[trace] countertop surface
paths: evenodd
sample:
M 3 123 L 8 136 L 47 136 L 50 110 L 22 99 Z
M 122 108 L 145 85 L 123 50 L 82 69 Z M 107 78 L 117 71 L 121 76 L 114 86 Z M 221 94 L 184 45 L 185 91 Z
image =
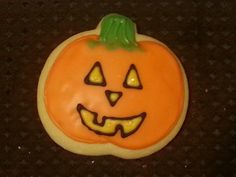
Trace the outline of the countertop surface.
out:
M 0 132 L 0 176 L 9 177 L 74 177 L 78 176 L 89 177 L 127 177 L 131 176 L 138 177 L 227 177 L 236 176 L 236 66 L 235 31 L 236 27 L 235 16 L 235 10 L 236 0 L 221 1 L 209 0 L 204 1 L 186 0 L 152 0 L 148 1 L 140 0 L 119 1 L 105 0 L 98 1 L 54 0 L 50 1 L 36 0 L 0 0 L 0 43 L 1 47 L 0 54 L 1 89 Z M 189 82 L 190 94 L 189 110 L 183 126 L 175 139 L 162 150 L 150 156 L 135 160 L 124 160 L 111 156 L 91 157 L 76 155 L 64 150 L 51 140 L 41 124 L 37 111 L 36 98 L 38 78 L 45 62 L 49 54 L 56 46 L 69 37 L 77 33 L 95 28 L 102 17 L 112 12 L 120 13 L 129 17 L 137 24 L 139 33 L 145 34 L 158 39 L 171 48 L 181 61 L 186 71 Z

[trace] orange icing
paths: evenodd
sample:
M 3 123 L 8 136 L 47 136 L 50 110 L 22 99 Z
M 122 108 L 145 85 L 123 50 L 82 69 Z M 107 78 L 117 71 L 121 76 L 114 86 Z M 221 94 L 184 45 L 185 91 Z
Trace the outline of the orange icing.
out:
M 46 109 L 51 119 L 59 129 L 71 138 L 77 141 L 87 143 L 112 143 L 125 148 L 132 149 L 139 149 L 147 147 L 158 142 L 170 132 L 176 124 L 183 109 L 184 95 L 184 83 L 181 69 L 174 55 L 165 47 L 155 42 L 149 41 L 142 41 L 138 43 L 142 50 L 129 51 L 124 49 L 108 50 L 105 46 L 101 45 L 94 47 L 89 47 L 88 43 L 91 39 L 97 40 L 99 36 L 93 35 L 89 35 L 78 39 L 72 42 L 62 50 L 52 67 L 48 75 L 45 85 L 45 101 Z M 120 137 L 120 131 L 114 136 L 97 135 L 82 124 L 80 116 L 75 108 L 79 103 L 84 105 L 87 109 L 98 114 L 98 122 L 103 116 L 120 117 L 127 117 L 146 112 L 147 116 L 137 131 L 133 134 L 125 138 Z M 86 85 L 84 79 L 96 61 L 100 61 L 107 84 L 105 87 L 100 86 Z M 126 75 L 131 64 L 135 65 L 142 83 L 143 89 L 124 88 L 123 83 Z M 111 90 L 124 93 L 113 108 L 109 103 L 105 94 L 105 90 Z

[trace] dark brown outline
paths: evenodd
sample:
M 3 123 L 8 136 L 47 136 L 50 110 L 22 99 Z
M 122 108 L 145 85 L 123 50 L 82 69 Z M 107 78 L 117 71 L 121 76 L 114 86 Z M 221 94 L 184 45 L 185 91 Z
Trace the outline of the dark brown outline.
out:
M 92 68 L 91 68 L 89 72 L 86 76 L 84 80 L 85 84 L 99 86 L 106 86 L 106 80 L 101 66 L 100 62 L 96 61 Z M 91 72 L 92 72 L 95 67 L 99 67 L 101 72 L 101 74 L 103 78 L 103 82 L 101 83 L 94 83 L 89 80 L 89 76 Z
M 123 94 L 122 92 L 118 92 L 109 90 L 105 90 L 105 94 L 109 102 L 112 107 L 116 104 Z M 111 98 L 108 96 L 111 96 L 109 95 L 113 93 L 117 93 L 119 96 L 116 101 L 112 102 L 109 98 Z
M 133 64 L 132 63 L 126 75 L 125 79 L 123 83 L 123 87 L 128 88 L 139 89 L 143 89 L 143 87 L 140 79 L 139 74 L 137 70 L 135 65 Z M 129 74 L 132 69 L 134 69 L 136 71 L 137 75 L 140 85 L 137 87 L 135 87 L 127 85 L 127 81 L 126 83 Z
M 83 109 L 87 111 L 88 111 L 94 115 L 94 118 L 93 123 L 100 126 L 104 126 L 105 123 L 107 119 L 116 120 L 132 120 L 133 118 L 141 116 L 142 119 L 139 125 L 132 131 L 128 133 L 125 133 L 123 129 L 122 125 L 118 124 L 115 129 L 114 133 L 105 133 L 98 131 L 92 129 L 86 125 L 82 117 L 81 119 L 82 123 L 90 130 L 96 133 L 96 134 L 109 136 L 113 136 L 120 130 L 122 139 L 123 138 L 125 138 L 136 132 L 139 128 L 143 122 L 146 116 L 146 112 L 144 112 L 138 115 L 129 117 L 122 118 L 114 117 L 109 117 L 103 116 L 102 118 L 102 122 L 99 123 L 97 120 L 97 118 L 98 114 L 95 112 L 93 112 L 85 108 L 82 104 L 78 104 L 77 106 L 77 110 L 81 118 L 82 116 L 80 112 Z

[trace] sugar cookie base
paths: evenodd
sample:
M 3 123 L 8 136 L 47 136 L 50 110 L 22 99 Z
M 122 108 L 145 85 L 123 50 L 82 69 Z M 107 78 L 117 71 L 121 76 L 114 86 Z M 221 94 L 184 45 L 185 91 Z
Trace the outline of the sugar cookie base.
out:
M 100 31 L 99 25 L 95 30 L 88 31 L 80 33 L 69 38 L 63 42 L 52 52 L 48 58 L 42 71 L 39 79 L 37 97 L 37 103 L 39 115 L 43 125 L 50 137 L 59 145 L 65 149 L 73 153 L 87 155 L 92 156 L 109 155 L 113 155 L 121 158 L 128 159 L 134 159 L 144 157 L 156 152 L 161 149 L 169 143 L 176 135 L 179 131 L 184 121 L 186 115 L 188 104 L 188 84 L 186 76 L 183 68 L 180 62 L 173 52 L 166 46 L 162 43 L 153 38 L 140 34 L 136 34 L 137 41 L 154 41 L 166 47 L 169 51 L 175 57 L 179 64 L 183 75 L 184 83 L 184 103 L 182 112 L 178 121 L 175 126 L 168 135 L 163 138 L 162 140 L 151 146 L 147 147 L 143 149 L 132 150 L 123 148 L 110 143 L 104 144 L 89 144 L 76 141 L 67 136 L 53 123 L 48 114 L 44 102 L 44 89 L 46 80 L 51 67 L 57 58 L 59 54 L 63 49 L 65 47 L 74 40 L 79 38 L 83 36 L 94 34 L 98 35 Z

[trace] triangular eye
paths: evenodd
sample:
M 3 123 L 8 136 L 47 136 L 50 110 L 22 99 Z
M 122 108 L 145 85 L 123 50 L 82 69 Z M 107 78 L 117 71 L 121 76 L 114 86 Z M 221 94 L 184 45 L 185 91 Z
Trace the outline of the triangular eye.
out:
M 140 78 L 138 74 L 137 70 L 134 64 L 132 64 L 129 69 L 126 75 L 125 82 L 124 80 L 123 85 L 126 89 L 127 88 L 142 89 L 143 87 L 141 83 Z
M 106 82 L 102 69 L 101 64 L 98 62 L 96 62 L 91 69 L 87 75 L 84 80 L 85 83 L 89 85 L 105 86 L 106 86 Z

